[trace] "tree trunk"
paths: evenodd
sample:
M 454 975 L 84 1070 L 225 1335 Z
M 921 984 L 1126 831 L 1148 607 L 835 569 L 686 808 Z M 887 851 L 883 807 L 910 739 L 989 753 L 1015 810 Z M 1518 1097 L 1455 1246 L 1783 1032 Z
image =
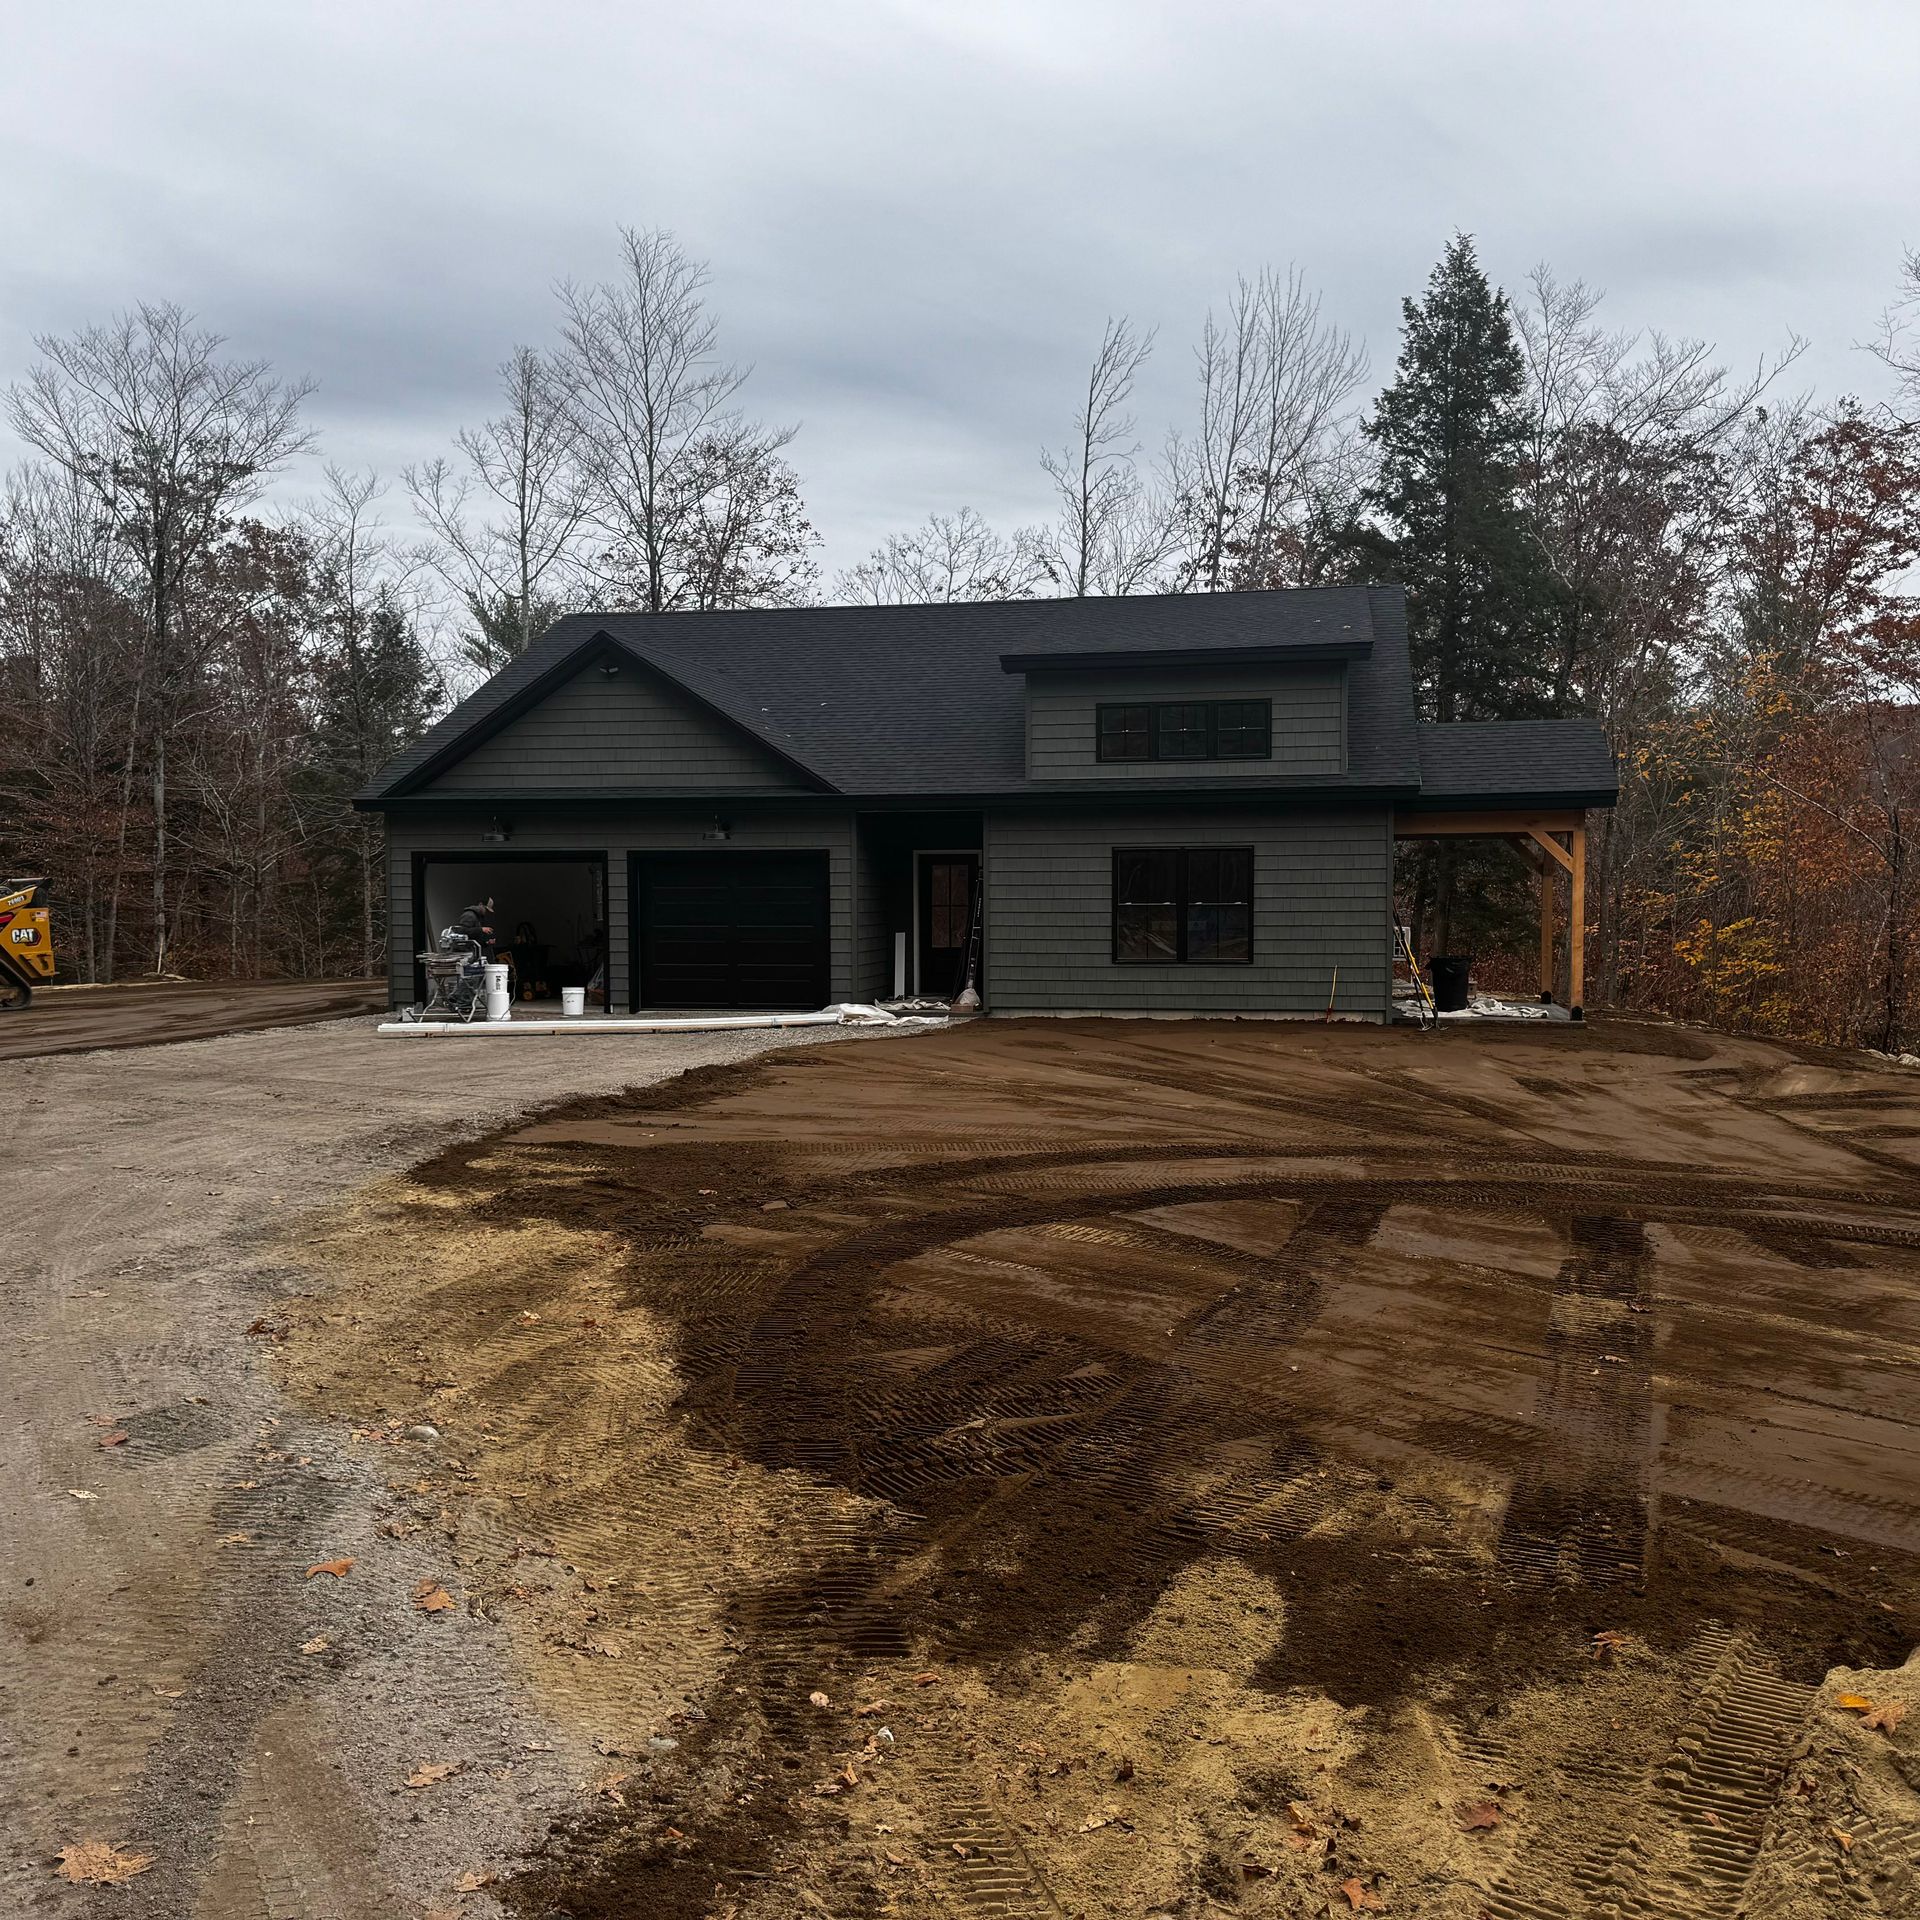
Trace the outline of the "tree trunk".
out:
M 153 804 L 153 863 L 152 886 L 153 936 L 153 972 L 156 977 L 164 974 L 168 957 L 166 865 L 167 851 L 166 799 L 167 795 L 166 730 L 163 726 L 155 728 L 151 787 Z

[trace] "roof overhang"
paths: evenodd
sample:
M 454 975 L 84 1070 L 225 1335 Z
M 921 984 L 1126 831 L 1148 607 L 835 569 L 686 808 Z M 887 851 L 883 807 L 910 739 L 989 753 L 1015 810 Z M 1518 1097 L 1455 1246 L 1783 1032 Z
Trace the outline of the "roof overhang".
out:
M 642 648 L 599 628 L 565 653 L 545 671 L 483 717 L 446 740 L 440 749 L 392 783 L 370 786 L 355 795 L 352 804 L 357 811 L 379 811 L 396 799 L 419 797 L 422 790 L 481 743 L 533 709 L 556 688 L 600 660 L 617 658 L 661 677 L 698 708 L 754 741 L 810 787 L 826 793 L 837 791 L 831 782 L 779 744 L 749 715 L 729 710 L 691 685 L 669 665 Z
M 1265 646 L 1232 646 L 1199 648 L 1099 649 L 1000 654 L 1001 669 L 1008 674 L 1070 671 L 1161 671 L 1193 667 L 1288 665 L 1368 658 L 1372 650 L 1371 639 L 1344 639 Z

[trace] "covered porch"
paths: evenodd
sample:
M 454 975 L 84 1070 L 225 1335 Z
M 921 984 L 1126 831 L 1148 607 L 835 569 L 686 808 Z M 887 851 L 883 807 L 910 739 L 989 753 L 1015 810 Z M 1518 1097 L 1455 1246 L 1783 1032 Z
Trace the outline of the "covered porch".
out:
M 1559 1003 L 1560 959 L 1565 953 L 1565 1006 L 1574 1021 L 1584 1017 L 1587 844 L 1586 812 L 1579 808 L 1548 809 L 1483 807 L 1479 809 L 1402 811 L 1395 816 L 1395 840 L 1500 839 L 1513 846 L 1537 877 L 1540 997 L 1543 1003 Z M 1563 914 L 1560 903 L 1564 883 L 1567 904 Z

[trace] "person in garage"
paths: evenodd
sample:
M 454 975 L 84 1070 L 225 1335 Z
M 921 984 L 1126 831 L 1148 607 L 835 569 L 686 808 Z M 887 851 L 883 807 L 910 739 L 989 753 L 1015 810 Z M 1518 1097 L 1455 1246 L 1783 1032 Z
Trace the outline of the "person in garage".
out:
M 494 900 L 490 894 L 484 901 L 466 907 L 454 924 L 454 930 L 472 940 L 479 946 L 484 960 L 491 961 L 495 958 L 497 938 L 494 922 Z

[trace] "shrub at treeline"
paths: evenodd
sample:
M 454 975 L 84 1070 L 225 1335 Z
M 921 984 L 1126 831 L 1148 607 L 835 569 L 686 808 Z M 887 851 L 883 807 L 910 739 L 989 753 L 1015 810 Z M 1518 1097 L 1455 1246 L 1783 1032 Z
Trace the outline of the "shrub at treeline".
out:
M 1366 357 L 1292 272 L 1242 281 L 1201 330 L 1187 417 L 1143 455 L 1131 398 L 1154 335 L 1109 322 L 1060 445 L 1042 456 L 1059 508 L 1048 525 L 995 529 L 967 508 L 930 516 L 824 586 L 786 430 L 763 425 L 741 407 L 744 373 L 721 358 L 703 268 L 664 233 L 629 232 L 612 281 L 562 290 L 555 341 L 507 360 L 501 414 L 388 487 L 329 467 L 320 499 L 298 512 L 267 512 L 262 496 L 313 441 L 300 416 L 310 388 L 241 362 L 175 307 L 146 307 L 69 338 L 45 338 L 7 408 L 32 457 L 0 499 L 0 870 L 51 874 L 70 973 L 376 974 L 386 949 L 380 827 L 349 804 L 374 767 L 563 612 L 611 606 L 669 613 L 727 606 L 1221 590 L 1362 581 L 1405 583 L 1422 711 L 1444 721 L 1593 713 L 1606 723 L 1623 765 L 1622 805 L 1594 830 L 1589 997 L 1783 1035 L 1896 1048 L 1917 1046 L 1912 823 L 1920 800 L 1920 348 L 1920 257 L 1910 257 L 1874 350 L 1892 401 L 1816 403 L 1790 389 L 1799 344 L 1741 377 L 1698 342 L 1609 331 L 1596 292 L 1538 269 L 1515 298 L 1493 288 L 1459 236 L 1405 312 L 1397 364 L 1369 402 Z M 1499 845 L 1425 843 L 1403 858 L 1402 904 L 1425 950 L 1465 949 L 1530 985 L 1532 874 Z

